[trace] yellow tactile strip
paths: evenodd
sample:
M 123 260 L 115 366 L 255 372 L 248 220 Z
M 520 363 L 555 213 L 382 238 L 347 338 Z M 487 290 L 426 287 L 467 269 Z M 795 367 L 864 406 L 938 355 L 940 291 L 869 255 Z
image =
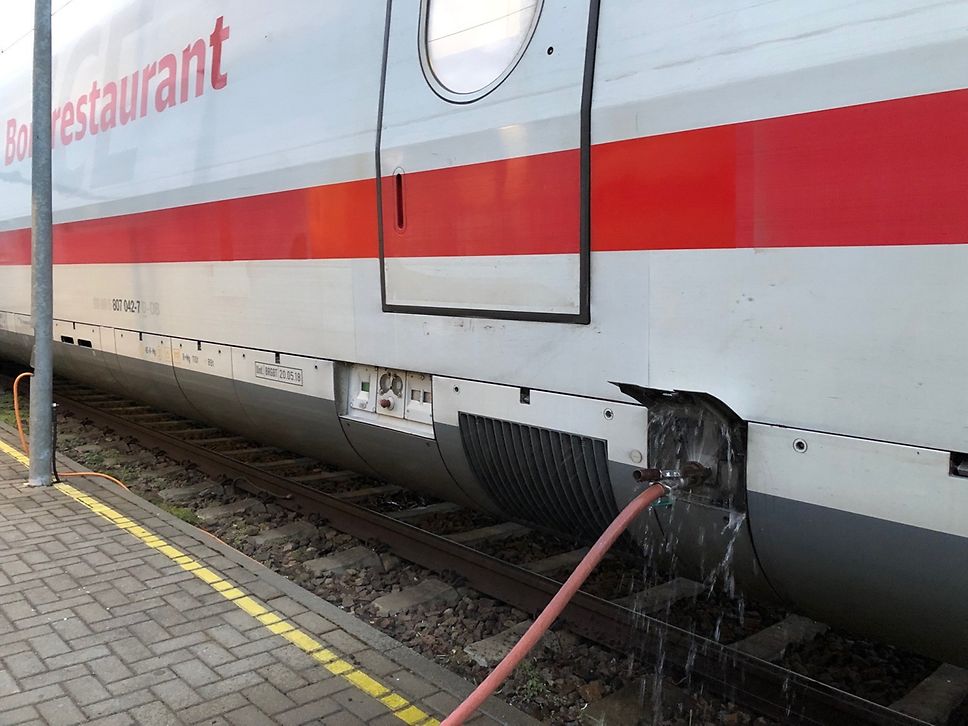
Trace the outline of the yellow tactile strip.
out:
M 9 445 L 0 439 L 0 450 L 7 454 L 24 466 L 29 468 L 29 458 L 21 452 Z
M 183 552 L 169 544 L 155 534 L 94 497 L 67 484 L 55 484 L 56 489 L 85 506 L 98 515 L 124 530 L 148 546 L 164 555 L 194 575 L 259 622 L 272 633 L 281 636 L 316 660 L 331 673 L 345 680 L 364 693 L 386 706 L 395 717 L 412 726 L 439 726 L 439 721 L 355 666 L 325 647 L 282 615 L 268 609 L 236 585 Z M 0 439 L 0 450 L 29 468 L 29 458 Z

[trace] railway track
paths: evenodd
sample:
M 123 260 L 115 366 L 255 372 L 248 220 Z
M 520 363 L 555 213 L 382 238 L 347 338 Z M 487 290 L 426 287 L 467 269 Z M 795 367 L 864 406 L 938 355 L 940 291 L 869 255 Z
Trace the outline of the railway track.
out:
M 416 524 L 454 516 L 458 508 L 448 503 L 423 503 L 382 512 L 364 505 L 400 491 L 398 487 L 373 482 L 348 471 L 331 471 L 318 462 L 268 447 L 249 444 L 241 437 L 80 385 L 64 382 L 55 387 L 55 400 L 63 410 L 137 440 L 143 446 L 161 451 L 176 460 L 188 460 L 211 478 L 227 477 L 240 489 L 257 495 L 268 494 L 284 508 L 321 515 L 338 531 L 385 544 L 399 557 L 436 572 L 458 573 L 471 588 L 530 614 L 539 611 L 555 593 L 561 583 L 546 574 L 562 568 L 576 552 L 562 553 L 556 561 L 525 567 L 487 554 L 480 545 L 506 536 L 520 526 L 506 523 L 476 527 L 471 519 L 467 528 L 439 533 Z M 570 632 L 621 652 L 635 651 L 647 659 L 664 662 L 665 673 L 703 688 L 750 711 L 784 723 L 821 724 L 910 724 L 929 723 L 812 679 L 752 654 L 765 655 L 798 627 L 785 620 L 730 646 L 675 626 L 644 611 L 627 600 L 611 601 L 581 591 L 561 616 Z M 660 585 L 644 593 L 644 597 L 676 597 L 675 591 L 689 592 L 691 583 L 679 581 Z

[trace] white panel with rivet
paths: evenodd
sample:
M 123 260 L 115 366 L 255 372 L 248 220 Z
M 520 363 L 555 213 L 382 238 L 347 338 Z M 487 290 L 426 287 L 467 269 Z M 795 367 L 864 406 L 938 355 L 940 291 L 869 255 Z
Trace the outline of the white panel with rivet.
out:
M 435 412 L 436 422 L 441 425 L 458 427 L 461 412 L 603 440 L 608 444 L 607 455 L 610 461 L 626 465 L 641 465 L 647 458 L 648 408 L 634 403 L 623 403 L 510 386 L 435 376 L 434 381 L 434 392 L 437 405 Z
M 177 338 L 171 338 L 172 362 L 176 369 L 187 370 L 217 376 L 221 378 L 233 378 L 231 347 L 202 341 Z

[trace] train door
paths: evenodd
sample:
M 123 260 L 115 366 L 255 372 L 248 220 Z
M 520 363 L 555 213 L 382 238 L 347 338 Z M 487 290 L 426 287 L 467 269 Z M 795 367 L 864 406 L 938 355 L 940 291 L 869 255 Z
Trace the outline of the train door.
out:
M 589 315 L 589 236 L 588 211 L 589 121 L 598 3 L 557 0 L 426 0 L 388 3 L 377 159 L 383 310 L 395 312 L 585 323 Z

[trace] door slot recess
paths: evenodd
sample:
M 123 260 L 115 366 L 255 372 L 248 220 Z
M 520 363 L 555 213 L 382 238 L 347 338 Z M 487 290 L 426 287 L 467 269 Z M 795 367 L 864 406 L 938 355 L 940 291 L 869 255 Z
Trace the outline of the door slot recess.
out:
M 401 232 L 405 229 L 404 196 L 403 189 L 403 175 L 401 171 L 397 171 L 394 175 L 395 207 L 396 213 L 395 225 L 397 230 Z
M 955 476 L 968 478 L 968 454 L 956 452 L 952 452 L 950 459 L 950 467 L 949 471 L 950 475 Z

